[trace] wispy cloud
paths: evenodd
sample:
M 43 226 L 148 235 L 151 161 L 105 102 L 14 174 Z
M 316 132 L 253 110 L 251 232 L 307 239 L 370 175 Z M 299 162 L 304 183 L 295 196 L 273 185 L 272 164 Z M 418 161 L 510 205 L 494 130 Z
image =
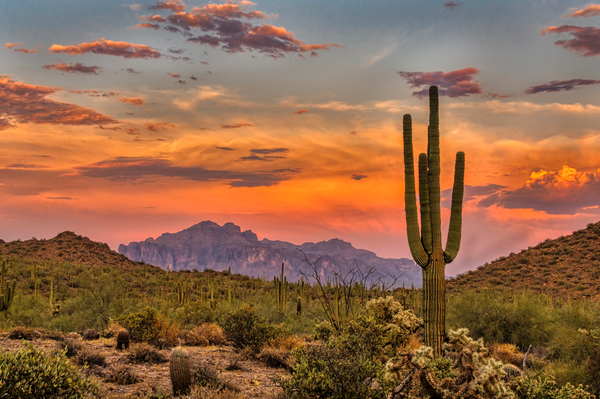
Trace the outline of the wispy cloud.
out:
M 161 122 L 159 123 L 146 123 L 146 129 L 150 131 L 154 131 L 155 132 L 168 129 L 175 128 L 175 125 L 171 123 L 165 122 Z
M 159 177 L 176 178 L 201 182 L 209 182 L 220 181 L 232 187 L 250 187 L 273 186 L 290 178 L 284 171 L 269 171 L 247 172 L 208 169 L 201 166 L 175 166 L 171 161 L 159 158 L 147 157 L 118 157 L 83 166 L 76 167 L 74 172 L 63 176 L 83 176 L 95 178 L 102 178 L 115 181 L 142 180 Z
M 11 43 L 6 43 L 6 48 L 11 49 L 15 52 L 20 52 L 26 54 L 39 53 L 39 49 L 26 49 L 21 47 L 21 43 L 15 43 L 17 44 Z
M 464 4 L 461 2 L 451 1 L 447 1 L 442 5 L 446 8 L 451 11 L 453 11 L 460 6 Z
M 251 124 L 247 123 L 238 123 L 231 125 L 225 124 L 221 124 L 220 127 L 224 129 L 239 128 L 244 127 L 248 127 L 252 126 Z
M 368 177 L 367 175 L 359 174 L 355 174 L 357 173 L 353 174 L 352 174 L 350 178 L 354 180 L 360 181 L 361 180 Z
M 120 123 L 113 118 L 99 113 L 91 109 L 72 104 L 55 101 L 44 98 L 61 90 L 57 88 L 45 86 L 32 85 L 14 81 L 4 76 L 0 76 L 0 131 L 13 127 L 15 123 L 57 124 L 74 125 L 102 125 Z
M 300 115 L 304 113 L 308 113 L 309 111 L 304 109 L 300 109 L 302 110 L 295 111 L 292 113 Z
M 541 92 L 548 92 L 569 91 L 573 89 L 577 86 L 586 86 L 591 85 L 600 84 L 600 80 L 571 79 L 573 80 L 561 81 L 552 81 L 546 84 L 539 85 L 528 88 L 525 92 L 527 94 L 533 94 Z
M 48 69 L 53 69 L 69 73 L 77 73 L 98 75 L 98 71 L 103 68 L 96 66 L 85 66 L 81 63 L 71 64 L 63 63 L 57 64 L 52 64 L 44 65 L 43 68 Z
M 118 99 L 121 102 L 130 104 L 136 106 L 142 106 L 146 104 L 146 101 L 143 99 L 135 97 L 122 97 Z
M 123 41 L 114 41 L 103 39 L 92 42 L 66 46 L 54 44 L 48 50 L 53 53 L 62 53 L 72 55 L 79 55 L 87 53 L 102 54 L 106 55 L 119 56 L 127 59 L 134 58 L 148 59 L 149 58 L 160 58 L 162 54 L 150 47 L 145 45 L 128 43 Z
M 567 18 L 571 17 L 575 18 L 582 17 L 592 17 L 600 15 L 600 5 L 592 4 L 590 4 L 583 8 L 583 9 L 575 11 L 569 14 L 562 16 L 562 18 Z

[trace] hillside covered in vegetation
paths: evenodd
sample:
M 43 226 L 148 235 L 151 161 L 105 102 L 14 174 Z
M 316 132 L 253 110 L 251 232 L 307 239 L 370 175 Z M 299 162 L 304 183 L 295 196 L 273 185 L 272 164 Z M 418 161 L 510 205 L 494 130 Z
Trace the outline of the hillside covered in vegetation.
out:
M 474 270 L 467 272 L 447 281 L 446 290 L 450 293 L 463 292 L 471 290 L 496 289 L 514 291 L 530 290 L 534 292 L 563 297 L 600 299 L 600 222 L 594 224 L 590 224 L 584 229 L 576 231 L 572 234 L 552 240 L 548 239 L 517 254 L 513 253 L 499 258 Z

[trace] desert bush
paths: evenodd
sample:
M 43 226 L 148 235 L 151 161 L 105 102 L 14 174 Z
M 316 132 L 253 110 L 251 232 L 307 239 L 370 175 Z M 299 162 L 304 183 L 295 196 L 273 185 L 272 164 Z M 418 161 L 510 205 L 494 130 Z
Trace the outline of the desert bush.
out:
M 168 359 L 166 355 L 162 353 L 153 346 L 146 343 L 133 344 L 130 349 L 129 356 L 130 360 L 134 363 L 144 363 L 159 364 L 168 361 Z
M 94 340 L 99 339 L 100 335 L 99 333 L 92 329 L 87 329 L 83 335 L 83 339 L 86 340 Z
M 256 357 L 271 367 L 290 367 L 291 363 L 290 364 L 291 351 L 296 348 L 304 345 L 304 340 L 294 335 L 288 335 L 275 338 L 266 343 Z
M 283 328 L 270 325 L 266 320 L 256 315 L 255 311 L 252 305 L 245 305 L 239 309 L 228 313 L 220 320 L 220 324 L 224 332 L 227 339 L 235 349 L 240 350 L 247 348 L 252 349 L 254 353 L 258 353 L 264 344 L 268 342 L 269 340 L 288 333 Z
M 219 326 L 213 323 L 205 323 L 196 327 L 189 331 L 186 337 L 186 341 L 187 345 L 194 346 L 223 345 L 227 342 L 223 329 Z
M 77 364 L 84 365 L 89 365 L 106 366 L 106 355 L 98 350 L 94 350 L 87 348 L 82 349 L 84 350 L 80 350 L 74 359 Z
M 28 346 L 15 352 L 0 352 L 0 397 L 5 398 L 35 399 L 44 398 L 70 398 L 74 399 L 85 398 L 90 394 L 97 392 L 99 388 L 94 382 L 89 379 L 84 378 L 68 359 L 64 350 L 47 355 L 43 350 L 35 349 L 30 343 Z
M 308 346 L 301 346 L 293 350 L 293 372 L 290 379 L 282 379 L 278 382 L 287 397 L 297 399 L 320 397 L 325 398 L 385 398 L 387 394 L 395 385 L 395 377 L 388 373 L 385 365 L 392 355 L 403 345 L 408 344 L 410 336 L 422 322 L 410 311 L 403 310 L 401 305 L 390 297 L 371 300 L 366 305 L 366 311 L 355 319 L 346 322 L 340 332 L 331 332 L 330 328 L 323 327 L 329 336 L 324 342 Z
M 129 331 L 131 340 L 135 342 L 146 342 L 162 349 L 176 346 L 179 342 L 179 327 L 160 317 L 155 309 L 148 307 L 141 312 L 118 316 L 113 321 L 121 325 Z
M 8 333 L 8 339 L 25 340 L 32 341 L 37 338 L 41 338 L 42 334 L 37 331 L 33 328 L 30 328 L 21 326 L 17 326 L 10 329 Z
M 63 342 L 60 344 L 61 348 L 65 349 L 65 353 L 67 357 L 71 358 L 77 356 L 79 352 L 83 351 L 84 345 L 79 340 L 71 338 L 65 338 Z
M 447 309 L 447 321 L 449 326 L 453 328 L 462 327 L 468 328 L 474 339 L 483 338 L 485 342 L 510 343 L 522 349 L 532 345 L 546 344 L 552 339 L 553 325 L 553 309 L 544 303 L 544 298 L 531 294 L 522 295 L 513 297 L 510 303 L 502 294 L 467 292 L 450 297 Z
M 110 382 L 116 383 L 118 385 L 129 385 L 138 383 L 142 380 L 129 365 L 121 364 L 112 369 L 108 376 L 106 380 Z

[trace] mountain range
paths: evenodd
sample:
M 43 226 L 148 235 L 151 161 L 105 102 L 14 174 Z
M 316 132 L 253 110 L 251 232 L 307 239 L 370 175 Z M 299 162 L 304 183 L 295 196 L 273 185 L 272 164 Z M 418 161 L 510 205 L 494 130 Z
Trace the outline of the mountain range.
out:
M 240 227 L 232 223 L 227 223 L 222 226 L 210 221 L 204 221 L 176 233 L 165 233 L 155 239 L 149 238 L 143 241 L 120 245 L 117 251 L 133 261 L 141 261 L 173 271 L 210 269 L 221 271 L 231 268 L 231 272 L 252 276 L 271 278 L 280 274 L 282 262 L 285 266 L 285 274 L 289 280 L 297 280 L 302 273 L 315 274 L 307 260 L 313 264 L 321 279 L 333 278 L 335 273 L 345 274 L 360 269 L 364 275 L 372 269 L 371 280 L 379 278 L 389 284 L 394 280 L 393 276 L 398 277 L 396 284 L 419 287 L 422 280 L 421 269 L 410 259 L 403 258 L 399 259 L 382 258 L 370 251 L 353 247 L 351 243 L 336 238 L 316 243 L 309 242 L 299 245 L 283 241 L 265 239 L 259 240 L 252 230 L 241 231 Z

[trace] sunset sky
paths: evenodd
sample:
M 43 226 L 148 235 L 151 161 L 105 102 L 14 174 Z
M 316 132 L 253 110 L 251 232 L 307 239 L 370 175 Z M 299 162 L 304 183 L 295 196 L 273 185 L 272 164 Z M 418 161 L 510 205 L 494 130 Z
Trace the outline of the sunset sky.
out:
M 406 237 L 401 123 L 405 112 L 413 115 L 415 152 L 425 152 L 428 114 L 427 88 L 434 83 L 440 89 L 443 210 L 443 235 L 447 230 L 455 152 L 466 152 L 463 240 L 457 259 L 446 269 L 450 276 L 550 238 L 565 235 L 600 219 L 600 4 L 565 0 L 416 1 L 266 0 L 215 3 L 171 0 L 140 3 L 117 1 L 29 0 L 1 2 L 0 10 L 0 120 L 0 239 L 50 238 L 67 229 L 112 246 L 178 231 L 204 220 L 232 222 L 265 238 L 301 243 L 339 238 L 384 257 L 410 257 Z

